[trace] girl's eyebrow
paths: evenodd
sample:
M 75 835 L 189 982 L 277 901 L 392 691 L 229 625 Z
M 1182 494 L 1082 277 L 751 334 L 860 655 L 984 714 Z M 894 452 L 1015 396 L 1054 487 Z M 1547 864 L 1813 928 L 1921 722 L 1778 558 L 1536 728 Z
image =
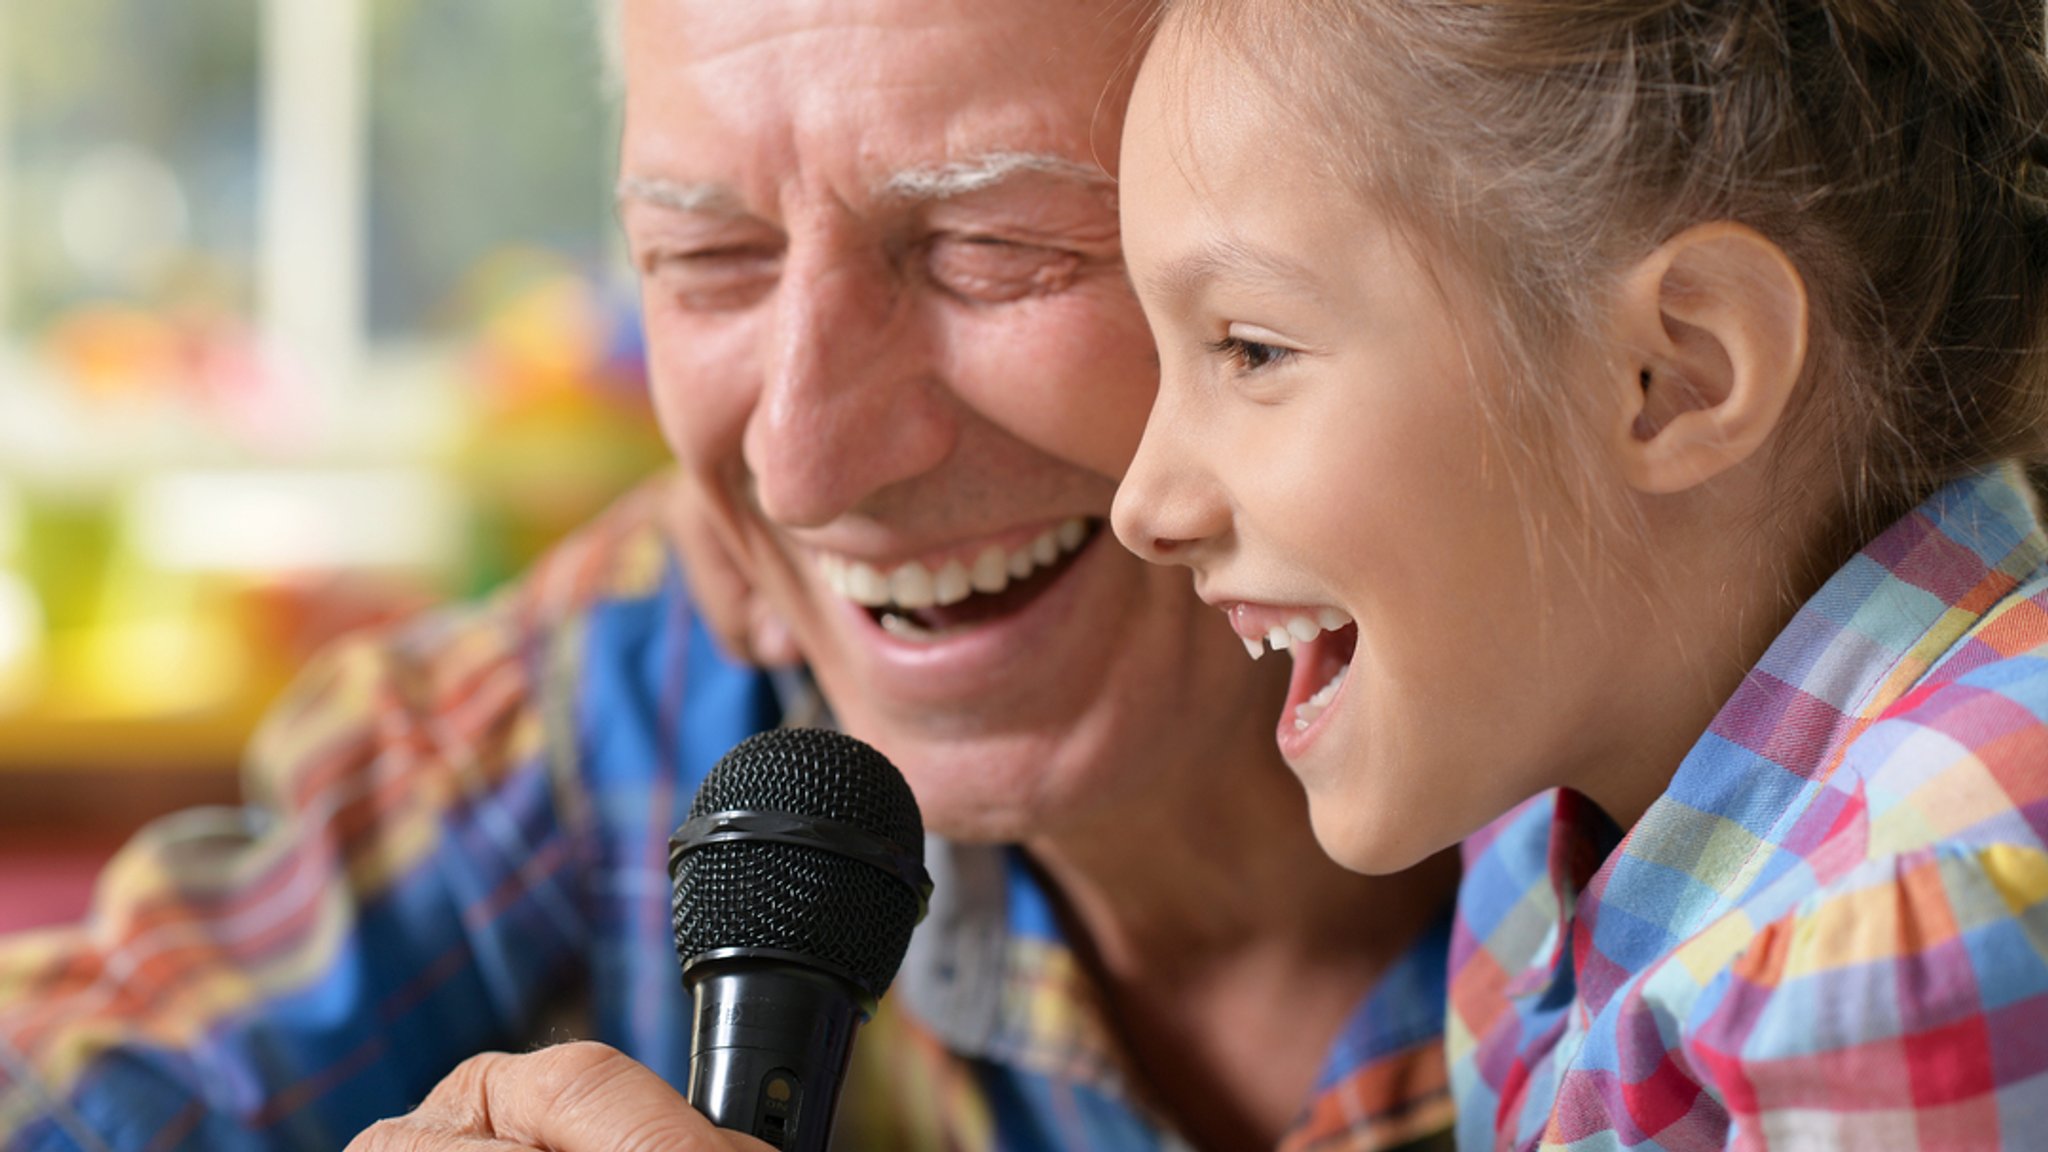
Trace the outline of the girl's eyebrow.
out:
M 1232 238 L 1224 238 L 1170 260 L 1156 271 L 1144 277 L 1145 285 L 1164 299 L 1191 299 L 1218 279 L 1227 279 L 1249 287 L 1271 291 L 1300 292 L 1318 288 L 1321 280 L 1302 265 L 1279 254 Z

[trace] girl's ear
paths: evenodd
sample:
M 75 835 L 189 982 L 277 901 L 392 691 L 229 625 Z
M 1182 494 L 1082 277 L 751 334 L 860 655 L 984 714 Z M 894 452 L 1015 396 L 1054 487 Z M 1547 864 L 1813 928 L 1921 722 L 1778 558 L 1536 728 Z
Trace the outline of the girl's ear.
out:
M 1779 423 L 1806 365 L 1808 305 L 1803 279 L 1782 249 L 1749 226 L 1719 221 L 1689 228 L 1661 245 L 1625 274 L 1612 309 L 1613 354 L 1607 372 L 1620 404 L 1609 439 L 1626 481 L 1640 492 L 1666 494 L 1690 489 L 1751 458 Z

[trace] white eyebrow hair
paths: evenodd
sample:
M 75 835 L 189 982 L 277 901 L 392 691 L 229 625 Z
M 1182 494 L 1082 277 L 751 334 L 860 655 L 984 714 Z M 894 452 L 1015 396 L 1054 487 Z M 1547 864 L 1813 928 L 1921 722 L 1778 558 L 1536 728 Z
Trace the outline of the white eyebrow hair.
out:
M 1020 173 L 1039 173 L 1057 176 L 1107 188 L 1114 185 L 1112 178 L 1097 165 L 1085 164 L 1054 154 L 1007 151 L 1000 151 L 932 167 L 907 169 L 890 176 L 879 189 L 883 195 L 908 199 L 941 200 L 971 193 L 996 185 Z
M 1002 151 L 931 167 L 907 169 L 894 174 L 881 184 L 880 193 L 887 197 L 920 200 L 942 200 L 983 190 L 1023 173 L 1047 174 L 1105 188 L 1114 188 L 1114 180 L 1099 167 L 1054 154 Z M 738 212 L 742 210 L 730 187 L 712 182 L 683 184 L 659 178 L 627 176 L 618 180 L 614 194 L 618 200 L 636 199 L 681 212 Z
M 615 192 L 618 200 L 636 199 L 681 212 L 740 212 L 737 199 L 729 188 L 715 183 L 682 184 L 658 178 L 627 176 L 618 181 Z

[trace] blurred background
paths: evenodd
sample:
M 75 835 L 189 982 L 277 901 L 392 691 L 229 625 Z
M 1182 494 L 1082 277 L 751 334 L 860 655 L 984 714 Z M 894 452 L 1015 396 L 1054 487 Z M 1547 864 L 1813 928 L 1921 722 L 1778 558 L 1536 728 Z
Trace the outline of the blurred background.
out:
M 342 631 L 492 588 L 664 459 L 645 401 L 635 314 L 610 204 L 616 134 L 589 0 L 0 0 L 0 930 L 75 918 L 101 859 L 141 823 L 170 808 L 233 800 L 239 752 L 256 718 L 313 651 Z

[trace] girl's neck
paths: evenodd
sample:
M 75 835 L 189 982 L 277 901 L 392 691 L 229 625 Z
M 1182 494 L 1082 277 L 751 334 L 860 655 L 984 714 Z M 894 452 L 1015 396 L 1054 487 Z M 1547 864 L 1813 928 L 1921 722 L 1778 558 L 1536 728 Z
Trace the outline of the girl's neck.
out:
M 1618 623 L 1617 635 L 1656 637 L 1655 642 L 1619 645 L 1611 682 L 1616 686 L 1611 712 L 1623 721 L 1607 726 L 1614 739 L 1600 754 L 1586 757 L 1586 771 L 1571 784 L 1598 803 L 1624 830 L 1632 827 L 1670 784 L 1680 764 L 1801 607 L 1847 558 L 1839 534 L 1826 529 L 1838 513 L 1831 505 L 1782 509 L 1769 526 L 1756 527 L 1748 500 L 1723 496 L 1718 503 L 1722 516 L 1690 514 L 1674 525 L 1652 526 L 1652 590 L 1637 604 L 1639 615 Z

